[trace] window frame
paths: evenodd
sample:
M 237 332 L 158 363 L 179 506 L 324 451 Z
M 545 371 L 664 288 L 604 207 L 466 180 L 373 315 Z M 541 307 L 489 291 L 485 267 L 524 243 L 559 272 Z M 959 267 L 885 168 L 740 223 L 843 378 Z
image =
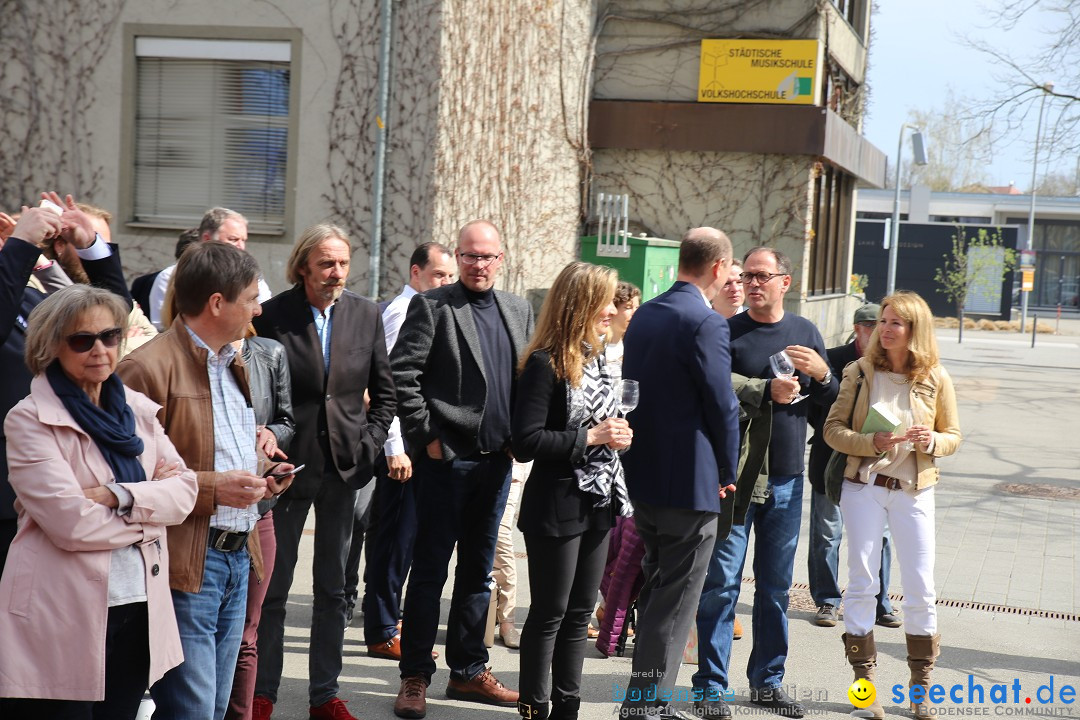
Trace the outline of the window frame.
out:
M 136 46 L 136 38 L 250 41 L 285 41 L 290 43 L 289 78 L 288 129 L 283 221 L 280 231 L 252 224 L 249 228 L 249 236 L 255 239 L 289 241 L 295 236 L 298 159 L 302 31 L 295 28 L 274 28 L 174 25 L 126 23 L 122 27 L 123 43 L 122 94 L 118 216 L 126 231 L 135 233 L 158 230 L 185 230 L 197 224 L 198 219 L 188 227 L 180 223 L 134 221 L 137 90 L 138 84 Z

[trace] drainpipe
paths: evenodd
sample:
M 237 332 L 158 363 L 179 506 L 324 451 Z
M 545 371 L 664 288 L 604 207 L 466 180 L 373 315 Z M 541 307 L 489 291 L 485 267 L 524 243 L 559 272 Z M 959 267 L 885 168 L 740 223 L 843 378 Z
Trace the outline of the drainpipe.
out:
M 382 0 L 380 15 L 381 36 L 379 50 L 378 93 L 376 122 L 377 126 L 376 139 L 372 210 L 372 228 L 369 265 L 370 271 L 369 296 L 374 300 L 378 299 L 381 268 L 381 260 L 383 224 L 383 204 L 385 188 L 387 135 L 386 122 L 389 102 L 392 19 L 392 0 Z

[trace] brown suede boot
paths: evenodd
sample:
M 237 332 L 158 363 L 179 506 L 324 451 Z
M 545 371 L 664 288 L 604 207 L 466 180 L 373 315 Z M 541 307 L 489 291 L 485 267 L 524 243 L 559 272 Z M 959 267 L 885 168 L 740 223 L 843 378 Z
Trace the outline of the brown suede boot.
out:
M 876 648 L 872 631 L 865 636 L 858 636 L 847 634 L 842 635 L 847 658 L 854 671 L 854 680 L 865 679 L 873 683 L 875 675 L 876 661 Z M 880 720 L 885 717 L 884 710 L 876 693 L 873 702 L 865 708 L 856 708 L 855 713 Z
M 906 639 L 908 653 L 907 660 L 910 672 L 909 695 L 911 686 L 918 685 L 922 686 L 924 702 L 920 703 L 911 702 L 911 708 L 916 720 L 930 720 L 929 705 L 925 698 L 930 686 L 930 673 L 940 652 L 940 635 L 926 636 L 919 636 L 907 634 Z

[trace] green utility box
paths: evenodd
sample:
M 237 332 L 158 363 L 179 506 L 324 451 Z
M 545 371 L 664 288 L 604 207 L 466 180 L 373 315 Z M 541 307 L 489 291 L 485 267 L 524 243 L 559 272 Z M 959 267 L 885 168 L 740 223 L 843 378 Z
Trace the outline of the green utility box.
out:
M 680 242 L 665 239 L 648 237 L 628 237 L 624 247 L 622 237 L 617 235 L 617 242 L 601 247 L 597 236 L 586 236 L 581 238 L 581 257 L 583 261 L 614 268 L 618 271 L 620 280 L 629 281 L 642 290 L 642 302 L 647 301 L 666 291 L 676 279 Z

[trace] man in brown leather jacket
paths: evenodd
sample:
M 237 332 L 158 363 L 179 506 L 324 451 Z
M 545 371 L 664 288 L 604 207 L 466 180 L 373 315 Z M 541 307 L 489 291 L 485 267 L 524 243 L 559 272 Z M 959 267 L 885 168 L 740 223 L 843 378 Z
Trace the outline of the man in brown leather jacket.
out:
M 278 481 L 259 476 L 255 429 L 246 367 L 230 343 L 240 338 L 253 316 L 258 315 L 258 266 L 249 254 L 221 242 L 192 246 L 181 258 L 174 273 L 176 318 L 169 329 L 128 356 L 116 369 L 124 383 L 160 404 L 159 421 L 189 467 L 196 471 L 199 487 L 195 509 L 184 523 L 169 529 L 170 582 L 185 659 L 150 689 L 157 707 L 155 717 L 223 717 L 228 700 L 244 621 L 249 564 L 261 573 L 262 562 L 257 534 L 251 534 L 257 501 L 285 489 Z

